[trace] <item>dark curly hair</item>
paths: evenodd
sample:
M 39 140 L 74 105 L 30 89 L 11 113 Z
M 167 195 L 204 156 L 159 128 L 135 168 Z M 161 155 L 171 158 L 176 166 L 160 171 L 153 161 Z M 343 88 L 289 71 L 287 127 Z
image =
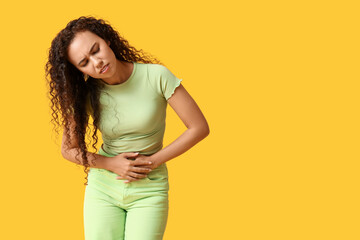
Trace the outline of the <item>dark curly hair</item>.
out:
M 90 31 L 106 41 L 110 41 L 110 47 L 118 60 L 129 62 L 155 63 L 162 64 L 159 60 L 147 54 L 142 50 L 138 50 L 133 47 L 106 21 L 102 19 L 97 19 L 91 16 L 82 16 L 77 19 L 70 21 L 63 30 L 60 31 L 52 41 L 48 56 L 48 60 L 45 66 L 45 78 L 49 87 L 48 96 L 51 102 L 52 117 L 51 122 L 53 123 L 56 134 L 59 135 L 59 128 L 63 127 L 67 140 L 64 144 L 70 147 L 70 125 L 72 121 L 76 123 L 72 133 L 76 138 L 78 149 L 78 153 L 75 158 L 84 168 L 86 182 L 83 184 L 87 186 L 88 174 L 90 165 L 88 161 L 87 154 L 89 143 L 86 143 L 85 138 L 91 139 L 90 135 L 89 114 L 86 109 L 86 100 L 88 96 L 92 110 L 93 126 L 92 138 L 93 142 L 92 147 L 97 151 L 96 145 L 98 141 L 97 134 L 98 126 L 100 118 L 99 93 L 103 85 L 91 77 L 84 74 L 68 61 L 67 49 L 77 33 L 85 31 Z M 83 164 L 77 157 L 81 154 L 83 159 Z M 60 113 L 61 119 L 59 118 Z

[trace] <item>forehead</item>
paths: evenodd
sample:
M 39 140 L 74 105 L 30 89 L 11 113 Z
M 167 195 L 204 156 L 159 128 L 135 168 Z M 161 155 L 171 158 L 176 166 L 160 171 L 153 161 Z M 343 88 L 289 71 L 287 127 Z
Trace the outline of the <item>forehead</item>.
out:
M 68 55 L 70 62 L 74 63 L 77 61 L 82 59 L 88 52 L 93 44 L 93 43 L 102 41 L 103 39 L 101 38 L 97 35 L 89 31 L 83 31 L 85 32 L 80 32 L 76 34 L 74 38 L 70 44 L 68 48 Z

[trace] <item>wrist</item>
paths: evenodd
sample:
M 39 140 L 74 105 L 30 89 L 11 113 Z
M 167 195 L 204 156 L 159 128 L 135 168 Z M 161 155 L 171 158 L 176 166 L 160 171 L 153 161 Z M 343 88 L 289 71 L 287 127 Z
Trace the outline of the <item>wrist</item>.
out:
M 101 155 L 98 154 L 98 159 L 96 160 L 97 164 L 96 164 L 97 166 L 95 167 L 100 168 L 107 170 L 112 171 L 112 167 L 111 160 L 110 162 L 111 157 L 109 157 Z
M 160 166 L 161 164 L 153 155 L 149 155 L 151 156 L 147 156 L 149 157 L 149 161 L 153 163 L 151 164 L 153 169 L 154 169 Z

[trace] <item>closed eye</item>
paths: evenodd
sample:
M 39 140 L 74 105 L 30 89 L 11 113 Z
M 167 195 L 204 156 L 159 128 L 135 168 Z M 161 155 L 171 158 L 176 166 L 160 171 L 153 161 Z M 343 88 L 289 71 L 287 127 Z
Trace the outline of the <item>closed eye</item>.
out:
M 100 48 L 97 49 L 97 50 L 92 53 L 95 54 L 99 52 L 100 50 Z M 86 60 L 85 64 L 81 66 L 84 67 L 87 65 L 88 61 Z

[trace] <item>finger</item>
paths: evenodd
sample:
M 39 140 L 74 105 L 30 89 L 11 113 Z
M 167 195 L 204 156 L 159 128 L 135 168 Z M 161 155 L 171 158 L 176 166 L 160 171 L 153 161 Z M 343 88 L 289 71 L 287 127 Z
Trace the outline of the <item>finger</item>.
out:
M 139 180 L 139 179 L 131 177 L 132 176 L 127 176 L 126 178 L 128 179 L 124 181 L 124 183 L 128 183 L 132 181 L 136 181 Z
M 128 174 L 130 175 L 128 176 L 139 179 L 147 177 L 147 174 L 141 174 L 132 172 Z
M 139 174 L 131 172 L 130 172 L 127 177 L 119 176 L 121 175 L 116 176 L 116 179 L 119 180 L 137 179 L 145 178 L 147 176 L 146 172 L 145 174 Z
M 148 173 L 152 171 L 152 169 L 148 167 L 132 167 L 129 169 L 133 172 L 140 173 Z
M 140 165 L 136 165 L 136 167 L 145 168 L 153 170 L 154 168 L 153 162 L 152 164 Z
M 151 165 L 152 163 L 152 162 L 147 160 L 141 159 L 137 159 L 133 161 L 132 161 L 131 165 L 133 166 L 144 165 L 142 166 Z
M 125 152 L 124 154 L 123 152 L 123 157 L 126 158 L 136 158 L 134 157 L 138 156 L 139 153 L 137 152 Z

